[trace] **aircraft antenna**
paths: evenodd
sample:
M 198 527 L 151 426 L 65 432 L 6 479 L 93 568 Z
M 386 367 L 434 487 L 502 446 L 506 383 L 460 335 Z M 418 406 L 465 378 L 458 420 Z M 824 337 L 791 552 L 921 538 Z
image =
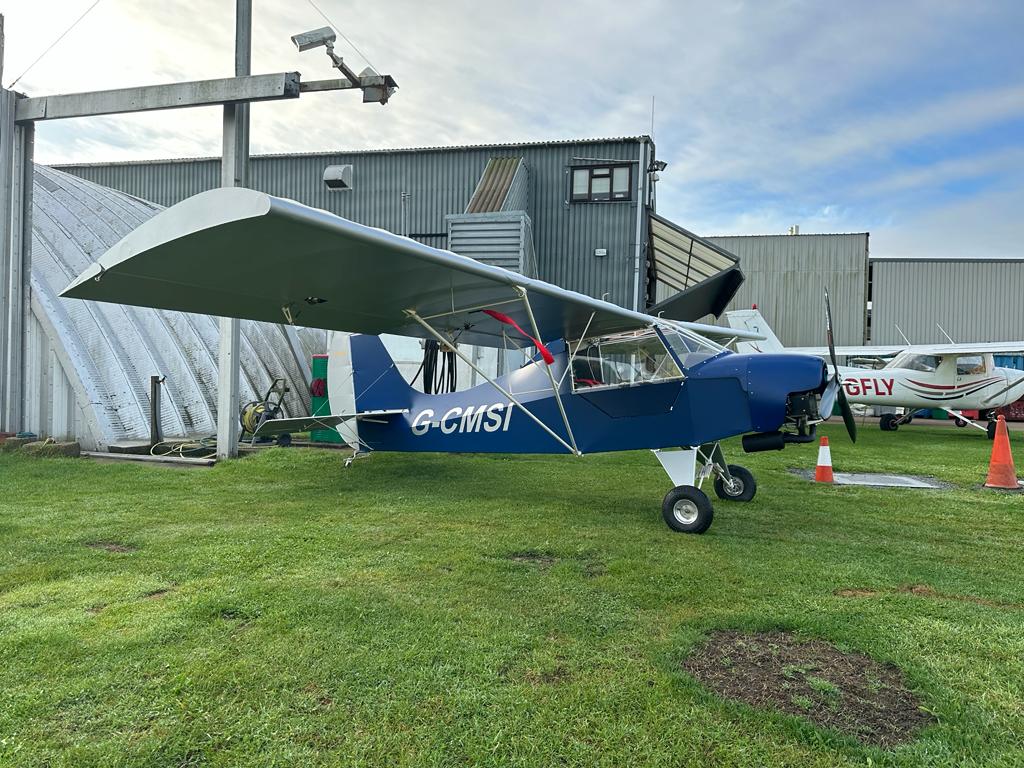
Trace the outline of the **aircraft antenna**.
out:
M 899 325 L 894 323 L 895 328 L 907 346 L 912 346 L 911 343 L 907 337 L 903 332 L 899 326 Z
M 957 344 L 954 340 L 942 327 L 937 321 L 936 325 L 938 329 L 946 338 L 951 344 Z

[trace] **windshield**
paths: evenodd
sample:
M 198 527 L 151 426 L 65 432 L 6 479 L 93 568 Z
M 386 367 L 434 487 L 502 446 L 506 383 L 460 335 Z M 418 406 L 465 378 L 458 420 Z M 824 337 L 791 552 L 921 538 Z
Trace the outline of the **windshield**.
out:
M 941 363 L 942 358 L 940 356 L 909 353 L 894 360 L 891 366 L 892 368 L 903 369 L 921 372 L 933 372 L 938 368 Z
M 638 332 L 585 339 L 579 343 L 572 360 L 573 389 L 640 384 L 681 378 L 682 374 L 662 340 L 652 328 Z
M 660 329 L 672 350 L 683 364 L 684 368 L 688 368 L 702 361 L 715 356 L 722 352 L 724 348 L 697 334 L 682 328 L 661 326 Z

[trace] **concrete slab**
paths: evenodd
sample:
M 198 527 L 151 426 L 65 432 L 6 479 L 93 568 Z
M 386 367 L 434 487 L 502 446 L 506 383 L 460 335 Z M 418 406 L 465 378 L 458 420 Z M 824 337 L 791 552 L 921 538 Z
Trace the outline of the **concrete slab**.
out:
M 943 487 L 941 483 L 933 479 L 885 474 L 863 473 L 834 473 L 835 484 L 842 485 L 856 485 L 876 487 L 893 487 L 939 489 Z
M 910 476 L 874 473 L 848 473 L 834 472 L 834 480 L 836 485 L 845 485 L 875 487 L 891 487 L 925 489 L 944 489 L 951 486 L 934 478 L 922 476 Z M 814 470 L 794 469 L 792 473 L 813 481 L 814 477 Z

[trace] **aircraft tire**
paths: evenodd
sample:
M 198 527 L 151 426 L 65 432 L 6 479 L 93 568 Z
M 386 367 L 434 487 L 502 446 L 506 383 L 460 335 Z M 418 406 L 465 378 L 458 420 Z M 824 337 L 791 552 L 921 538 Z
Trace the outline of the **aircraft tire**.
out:
M 959 428 L 963 428 L 967 426 L 968 422 L 965 420 L 960 418 L 956 418 L 954 424 Z
M 721 499 L 731 501 L 749 502 L 754 497 L 757 487 L 756 481 L 752 473 L 744 467 L 737 465 L 728 465 L 729 472 L 735 482 L 739 483 L 739 488 L 730 493 L 722 479 L 717 476 L 714 481 L 714 489 L 717 496 Z
M 881 415 L 879 423 L 881 431 L 897 431 L 899 426 L 897 422 L 898 418 L 895 414 L 888 413 Z
M 995 439 L 997 421 L 989 421 L 987 425 L 987 431 L 988 439 L 993 440 Z
M 710 499 L 698 488 L 684 485 L 673 488 L 665 497 L 663 503 L 663 518 L 667 525 L 674 531 L 683 533 L 700 534 L 705 532 L 711 524 L 713 519 L 713 509 Z

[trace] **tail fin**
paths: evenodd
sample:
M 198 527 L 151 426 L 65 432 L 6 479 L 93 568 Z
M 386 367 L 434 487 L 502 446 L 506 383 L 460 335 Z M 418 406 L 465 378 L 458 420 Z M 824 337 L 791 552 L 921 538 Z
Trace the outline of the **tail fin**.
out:
M 748 310 L 736 310 L 725 312 L 730 328 L 754 332 L 767 337 L 762 341 L 741 341 L 736 343 L 737 351 L 741 353 L 774 352 L 784 351 L 784 347 L 758 309 L 755 307 Z
M 408 408 L 411 403 L 414 390 L 403 377 L 393 359 L 378 336 L 337 332 L 332 337 L 328 367 L 328 388 L 330 412 L 336 415 L 352 415 L 365 412 Z M 338 430 L 349 444 L 358 449 L 358 420 L 351 419 L 338 426 Z
M 353 392 L 356 411 L 383 410 L 408 407 L 411 402 L 413 389 L 403 377 L 398 367 L 379 336 L 356 334 L 350 336 Z

